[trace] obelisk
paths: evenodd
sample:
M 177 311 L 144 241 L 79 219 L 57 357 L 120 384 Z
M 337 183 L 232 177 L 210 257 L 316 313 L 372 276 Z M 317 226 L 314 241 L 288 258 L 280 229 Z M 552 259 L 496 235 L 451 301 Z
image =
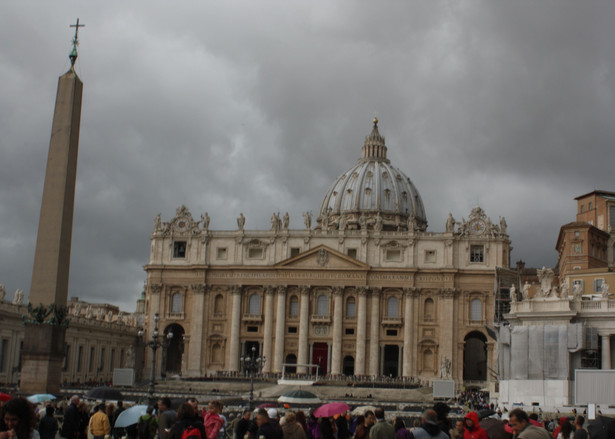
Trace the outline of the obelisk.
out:
M 43 192 L 29 301 L 29 316 L 24 316 L 25 330 L 21 375 L 21 390 L 26 393 L 58 393 L 61 383 L 61 374 L 65 352 L 66 310 L 68 289 L 72 230 L 82 94 L 82 84 L 75 71 L 74 67 L 77 57 L 78 31 L 81 26 L 77 20 L 73 42 L 73 48 L 69 56 L 71 63 L 70 70 L 59 78 Z

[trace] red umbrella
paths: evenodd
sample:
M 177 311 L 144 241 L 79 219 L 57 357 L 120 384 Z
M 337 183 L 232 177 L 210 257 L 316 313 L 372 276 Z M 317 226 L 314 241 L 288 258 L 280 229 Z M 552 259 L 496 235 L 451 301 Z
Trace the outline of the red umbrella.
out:
M 332 417 L 336 415 L 342 414 L 349 410 L 350 410 L 350 406 L 344 403 L 340 402 L 335 402 L 331 403 L 327 403 L 317 408 L 314 412 L 314 416 L 318 418 L 327 417 Z
M 0 401 L 5 402 L 10 400 L 11 399 L 12 399 L 11 395 L 4 393 L 0 393 Z

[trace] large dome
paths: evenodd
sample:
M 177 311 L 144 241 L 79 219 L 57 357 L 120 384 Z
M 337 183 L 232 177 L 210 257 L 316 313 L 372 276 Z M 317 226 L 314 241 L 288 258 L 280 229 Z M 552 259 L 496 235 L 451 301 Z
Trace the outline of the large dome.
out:
M 417 189 L 406 175 L 390 163 L 386 156 L 387 149 L 384 137 L 378 132 L 378 120 L 374 119 L 373 131 L 365 139 L 361 158 L 356 165 L 340 176 L 332 185 L 325 196 L 320 209 L 317 228 L 324 230 L 347 229 L 353 230 L 362 229 L 389 230 L 426 230 L 427 221 L 423 204 Z

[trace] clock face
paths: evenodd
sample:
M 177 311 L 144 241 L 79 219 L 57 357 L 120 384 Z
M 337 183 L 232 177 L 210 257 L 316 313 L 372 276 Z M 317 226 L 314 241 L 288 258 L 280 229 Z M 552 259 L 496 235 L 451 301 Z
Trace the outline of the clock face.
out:
M 177 224 L 177 229 L 182 230 L 184 230 L 187 226 L 187 224 L 185 220 L 180 220 Z
M 471 233 L 476 234 L 481 234 L 485 231 L 486 225 L 484 221 L 480 220 L 476 220 L 471 223 L 470 228 Z

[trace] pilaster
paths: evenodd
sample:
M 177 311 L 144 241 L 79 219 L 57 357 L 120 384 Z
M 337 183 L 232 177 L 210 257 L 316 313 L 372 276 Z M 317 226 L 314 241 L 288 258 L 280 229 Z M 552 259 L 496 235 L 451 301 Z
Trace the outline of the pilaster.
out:
M 365 375 L 366 336 L 367 328 L 367 287 L 359 287 L 357 290 L 358 299 L 357 320 L 356 359 L 355 357 L 355 375 Z
M 330 370 L 332 375 L 340 375 L 342 371 L 341 369 L 342 343 L 343 299 L 343 287 L 335 286 L 333 289 L 333 304 L 334 308 L 333 319 L 333 339 L 331 357 L 331 368 Z

